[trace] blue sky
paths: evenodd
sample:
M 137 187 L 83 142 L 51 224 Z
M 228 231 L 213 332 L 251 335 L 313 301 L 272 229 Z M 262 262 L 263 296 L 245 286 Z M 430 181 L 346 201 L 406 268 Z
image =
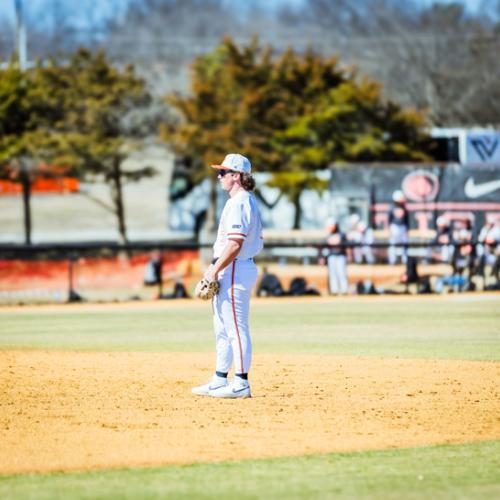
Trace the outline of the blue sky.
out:
M 120 14 L 125 11 L 128 0 L 122 0 L 59 0 L 59 2 L 65 6 L 73 6 L 75 20 L 80 20 L 85 23 L 91 15 L 97 20 L 102 19 L 109 18 L 114 14 Z M 24 10 L 26 17 L 29 18 L 45 14 L 44 7 L 51 3 L 46 0 L 23 0 Z M 0 16 L 7 19 L 11 22 L 15 22 L 15 13 L 14 0 L 0 0 L 1 7 Z M 93 7 L 90 15 L 89 13 L 89 7 Z
M 109 18 L 114 15 L 119 15 L 124 12 L 127 4 L 127 0 L 59 0 L 61 4 L 70 5 L 74 5 L 75 18 L 85 22 L 89 19 L 89 5 L 96 6 L 92 11 L 92 15 L 95 20 Z M 38 15 L 47 4 L 47 0 L 24 0 L 25 11 L 27 16 L 31 17 L 30 14 Z M 0 0 L 1 7 L 0 16 L 14 22 L 14 0 Z M 284 5 L 299 5 L 305 3 L 306 0 L 258 0 L 262 6 L 269 5 L 276 7 Z M 481 0 L 464 0 L 469 9 L 473 12 L 479 8 Z M 433 0 L 418 0 L 423 4 L 430 4 Z M 437 0 L 441 3 L 450 3 L 457 0 Z M 243 4 L 244 0 L 237 0 Z

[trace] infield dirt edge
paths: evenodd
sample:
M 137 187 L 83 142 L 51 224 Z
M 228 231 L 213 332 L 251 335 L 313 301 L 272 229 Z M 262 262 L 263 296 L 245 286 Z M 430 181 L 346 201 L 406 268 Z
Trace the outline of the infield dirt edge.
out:
M 117 353 L 5 350 L 0 352 L 0 381 L 3 388 L 0 403 L 0 438 L 4 445 L 0 451 L 0 474 L 89 470 L 266 458 L 324 453 L 473 442 L 500 438 L 499 399 L 500 362 L 444 360 L 422 360 L 315 355 L 263 354 L 256 355 L 252 375 L 253 398 L 246 400 L 222 400 L 191 395 L 190 388 L 210 377 L 213 355 L 205 353 Z

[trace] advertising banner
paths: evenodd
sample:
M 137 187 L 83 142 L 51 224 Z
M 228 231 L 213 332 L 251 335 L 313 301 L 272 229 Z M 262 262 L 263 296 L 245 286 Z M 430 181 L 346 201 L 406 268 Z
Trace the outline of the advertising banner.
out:
M 434 228 L 436 218 L 440 215 L 444 215 L 449 219 L 470 219 L 476 227 L 482 226 L 486 220 L 494 220 L 500 218 L 500 166 L 465 167 L 457 164 L 449 164 L 445 166 L 421 165 L 391 166 L 371 166 L 353 165 L 332 167 L 330 190 L 333 196 L 364 197 L 369 204 L 375 226 L 385 228 L 388 224 L 388 214 L 394 191 L 402 190 L 405 195 L 410 215 L 410 228 L 424 230 Z
M 466 140 L 466 165 L 500 165 L 500 132 L 492 132 L 490 133 L 480 133 L 468 132 Z

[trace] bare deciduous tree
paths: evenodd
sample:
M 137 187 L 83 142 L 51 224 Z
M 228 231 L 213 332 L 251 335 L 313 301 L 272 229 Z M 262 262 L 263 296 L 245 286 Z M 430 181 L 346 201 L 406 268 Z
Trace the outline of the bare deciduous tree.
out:
M 397 2 L 393 0 L 360 0 L 354 4 L 345 0 L 310 0 L 305 11 L 283 10 L 279 21 L 304 35 L 302 39 L 316 40 L 315 46 L 323 52 L 337 51 L 345 61 L 354 63 L 364 72 L 382 82 L 388 95 L 404 104 L 428 109 L 431 122 L 439 126 L 500 125 L 500 103 L 499 96 L 500 66 L 496 61 L 500 45 L 500 0 L 484 0 L 480 15 L 467 13 L 463 4 L 457 2 L 449 5 L 435 4 L 425 9 L 414 2 Z

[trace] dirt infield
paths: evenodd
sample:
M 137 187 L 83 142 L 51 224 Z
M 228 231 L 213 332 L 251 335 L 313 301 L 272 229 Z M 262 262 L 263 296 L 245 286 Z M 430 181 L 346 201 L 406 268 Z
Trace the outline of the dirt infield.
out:
M 456 443 L 500 438 L 500 363 L 444 360 L 410 360 L 350 357 L 262 354 L 255 357 L 252 380 L 254 397 L 246 400 L 221 400 L 191 395 L 190 387 L 209 378 L 212 355 L 197 353 L 90 353 L 47 351 L 0 351 L 0 474 L 79 470 L 117 467 L 154 466 L 202 461 L 229 460 L 340 451 L 412 446 L 441 443 Z

